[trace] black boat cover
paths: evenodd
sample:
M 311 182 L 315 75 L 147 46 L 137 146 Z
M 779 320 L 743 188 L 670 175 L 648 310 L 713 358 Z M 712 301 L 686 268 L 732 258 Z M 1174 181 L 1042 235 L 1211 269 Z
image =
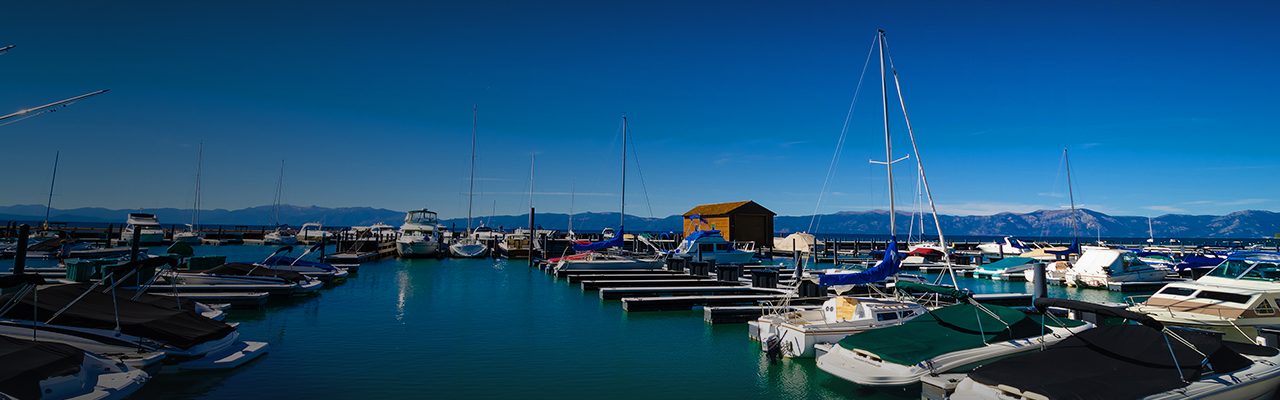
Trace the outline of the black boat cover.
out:
M 267 276 L 283 278 L 291 282 L 302 282 L 310 279 L 296 272 L 290 271 L 275 270 L 265 266 L 243 263 L 228 263 L 203 272 L 208 274 L 221 275 L 248 276 Z
M 84 357 L 84 352 L 74 347 L 65 344 L 27 341 L 0 336 L 0 398 L 5 395 L 19 399 L 36 399 L 41 398 L 40 381 L 53 377 L 79 373 Z
M 164 307 L 133 301 L 122 297 L 117 299 L 121 331 L 126 334 L 142 337 L 185 349 L 204 342 L 220 339 L 235 331 L 230 325 L 203 317 L 189 308 L 180 311 L 170 307 Z M 114 310 L 110 293 L 102 293 L 100 287 L 88 293 L 85 297 L 54 320 L 51 324 L 100 329 L 114 329 L 116 325 Z M 89 287 L 89 283 L 80 283 L 42 287 L 38 292 L 39 321 L 45 321 L 56 312 L 71 302 Z M 22 305 L 13 308 L 3 317 L 22 320 L 32 320 L 33 304 L 33 295 L 28 295 L 21 299 Z M 8 301 L 11 294 L 0 299 L 0 303 Z
M 1148 315 L 1135 312 L 1116 307 L 1112 307 L 1099 304 L 1075 300 L 1055 298 L 1036 298 L 1033 305 L 1042 313 L 1046 311 L 1049 307 L 1057 307 L 1080 311 L 1090 312 L 1105 316 L 1123 318 L 1142 324 L 1154 329 L 1159 330 L 1163 328 L 1163 324 Z
M 42 276 L 35 274 L 18 274 L 12 275 L 0 276 L 0 288 L 8 288 L 26 284 L 31 284 L 38 285 L 46 283 Z
M 1139 398 L 1184 387 L 1189 384 L 1180 379 L 1178 368 L 1188 381 L 1196 381 L 1202 374 L 1202 356 L 1172 337 L 1166 342 L 1164 333 L 1141 325 L 1099 326 L 1074 335 L 1046 349 L 1022 356 L 1007 358 L 979 367 L 968 376 L 976 382 L 991 386 L 1006 385 L 1025 392 L 1033 392 L 1051 399 L 1116 399 Z M 1240 370 L 1251 365 L 1252 361 L 1222 343 L 1221 339 L 1211 334 L 1194 331 L 1180 331 L 1176 333 L 1208 356 L 1209 373 L 1220 373 Z M 1168 347 L 1172 348 L 1177 359 L 1176 365 Z

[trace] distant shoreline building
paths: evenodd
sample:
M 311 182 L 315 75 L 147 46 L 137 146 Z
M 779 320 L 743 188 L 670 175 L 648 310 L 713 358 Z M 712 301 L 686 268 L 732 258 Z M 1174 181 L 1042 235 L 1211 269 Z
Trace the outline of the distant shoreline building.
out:
M 753 241 L 758 246 L 768 246 L 772 244 L 774 229 L 774 218 L 777 214 L 753 201 L 748 200 L 733 202 L 697 205 L 683 215 L 683 232 L 686 237 L 697 229 L 701 223 L 703 229 L 715 229 L 720 230 L 725 238 L 732 241 Z M 689 218 L 695 215 L 700 216 L 702 220 Z

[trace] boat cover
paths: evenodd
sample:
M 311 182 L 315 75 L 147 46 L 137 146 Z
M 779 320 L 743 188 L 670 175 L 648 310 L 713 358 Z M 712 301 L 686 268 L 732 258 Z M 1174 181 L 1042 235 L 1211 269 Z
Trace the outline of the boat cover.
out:
M 1002 259 L 988 264 L 980 265 L 979 268 L 988 271 L 997 271 L 1028 264 L 1036 262 L 1036 260 L 1028 257 L 1006 257 Z
M 1081 254 L 1081 249 L 1077 238 L 1073 238 L 1073 240 L 1069 246 L 1063 250 L 1045 250 L 1046 254 L 1047 253 L 1058 255 Z
M 118 298 L 117 302 L 121 332 L 130 335 L 146 338 L 185 349 L 207 341 L 220 339 L 235 331 L 232 326 L 206 318 L 196 313 L 190 307 L 180 311 L 170 307 L 164 307 Z M 111 330 L 116 326 L 115 314 L 110 292 L 104 294 L 100 287 L 87 293 L 84 298 L 77 302 L 54 320 L 51 324 Z M 20 320 L 31 320 L 35 311 L 39 320 L 44 321 L 89 289 L 89 282 L 41 287 L 38 292 L 38 305 L 33 303 L 33 295 L 22 297 L 20 305 L 9 310 L 5 317 Z M 12 294 L 0 298 L 0 302 L 7 302 Z M 38 310 L 32 310 L 33 306 L 38 306 Z
M 909 256 L 919 256 L 929 258 L 935 257 L 940 258 L 944 256 L 944 253 L 936 249 L 923 247 L 912 250 L 906 254 Z
M 999 321 L 973 304 L 963 303 L 937 309 L 896 326 L 883 327 L 847 337 L 839 342 L 840 347 L 852 350 L 859 349 L 876 355 L 886 362 L 909 366 L 948 353 L 981 347 L 989 343 L 1040 336 L 1043 330 L 1041 323 L 1043 316 L 1030 316 L 1016 309 L 993 305 L 984 305 L 987 309 L 999 316 Z M 1064 323 L 1076 326 L 1084 323 L 1067 319 Z M 1058 325 L 1051 319 L 1045 322 L 1053 327 Z
M 1057 307 L 1080 311 L 1090 312 L 1105 316 L 1121 318 L 1125 319 L 1145 325 L 1153 329 L 1159 330 L 1163 328 L 1163 324 L 1153 318 L 1149 315 L 1131 311 L 1118 307 L 1114 307 L 1093 303 L 1076 300 L 1056 298 L 1036 298 L 1033 303 L 1039 312 L 1044 313 L 1049 307 Z
M 302 266 L 313 267 L 328 271 L 335 271 L 338 269 L 329 264 L 315 261 L 303 260 L 299 260 L 295 257 L 291 257 L 283 255 L 276 255 L 265 260 L 264 265 L 279 266 Z
M 17 274 L 15 275 L 10 275 L 0 276 L 0 288 L 8 288 L 21 285 L 28 284 L 38 285 L 46 283 L 42 276 L 35 274 Z
M 36 342 L 16 339 L 0 335 L 0 397 L 10 396 L 19 399 L 37 399 L 41 397 L 39 382 L 51 377 L 71 375 L 79 372 L 84 358 L 84 352 L 72 346 L 58 343 Z
M 266 276 L 282 278 L 292 282 L 301 282 L 309 279 L 300 273 L 290 271 L 276 270 L 265 266 L 243 263 L 229 263 L 204 271 L 204 273 L 214 275 L 251 276 Z
M 912 292 L 927 292 L 936 293 L 956 299 L 961 300 L 966 300 L 972 295 L 968 292 L 950 287 L 936 285 L 907 281 L 897 281 L 894 286 L 897 290 Z
M 890 239 L 882 260 L 872 267 L 860 272 L 844 274 L 823 274 L 819 279 L 819 284 L 827 286 L 868 284 L 882 281 L 898 272 L 903 258 L 898 251 L 896 237 Z
M 1113 399 L 1140 398 L 1180 388 L 1189 385 L 1179 377 L 1178 368 L 1189 382 L 1197 380 L 1202 376 L 1202 356 L 1176 339 L 1166 339 L 1161 331 L 1138 325 L 1100 326 L 1075 334 L 1044 350 L 1021 356 L 1003 359 L 980 367 L 968 375 L 976 382 L 991 386 L 1006 385 L 1025 392 L 1034 392 L 1050 399 Z M 1252 361 L 1223 344 L 1222 340 L 1208 333 L 1179 330 L 1178 335 L 1194 345 L 1195 349 L 1209 356 L 1204 369 L 1214 373 L 1236 371 L 1250 366 Z M 1170 345 L 1175 355 L 1170 354 Z
M 622 247 L 624 243 L 624 232 L 619 228 L 619 232 L 612 237 L 606 240 L 598 242 L 590 242 L 586 244 L 582 244 L 576 243 L 573 245 L 573 249 L 578 252 L 592 251 L 599 250 L 611 247 Z

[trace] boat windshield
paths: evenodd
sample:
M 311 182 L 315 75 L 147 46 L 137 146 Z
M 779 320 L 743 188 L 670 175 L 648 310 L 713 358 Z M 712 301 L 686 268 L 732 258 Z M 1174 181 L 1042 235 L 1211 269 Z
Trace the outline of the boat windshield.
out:
M 1273 282 L 1280 281 L 1280 266 L 1275 262 L 1257 260 L 1237 259 L 1229 259 L 1218 266 L 1208 273 L 1207 276 L 1235 279 Z
M 437 214 L 433 212 L 410 212 L 406 219 L 406 222 L 424 224 L 432 224 L 436 222 L 437 218 Z

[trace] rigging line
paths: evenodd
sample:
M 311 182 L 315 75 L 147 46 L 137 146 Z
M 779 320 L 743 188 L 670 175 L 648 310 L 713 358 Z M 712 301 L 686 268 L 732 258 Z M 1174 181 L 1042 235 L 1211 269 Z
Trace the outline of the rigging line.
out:
M 920 179 L 931 209 L 939 240 L 939 246 L 944 253 L 945 266 L 954 286 L 959 287 L 952 267 L 950 255 L 948 251 L 935 203 L 924 170 L 922 158 L 918 149 L 912 125 L 907 112 L 899 78 L 891 53 L 887 50 L 888 44 L 884 43 L 889 64 L 893 76 L 898 99 L 902 110 L 906 127 L 916 161 Z M 884 40 L 883 34 L 880 40 Z
M 878 36 L 872 40 L 872 44 L 869 49 L 852 98 L 841 131 L 836 147 L 815 206 L 807 232 L 811 232 L 815 229 L 818 218 L 819 209 L 832 177 L 833 176 L 846 139 L 850 122 L 857 103 L 860 91 L 862 87 L 867 69 L 878 40 Z
M 642 186 L 642 191 L 644 194 L 649 213 L 650 219 L 655 217 L 647 190 L 647 188 L 641 167 L 638 160 L 638 149 L 637 151 L 634 138 L 630 138 L 629 146 L 631 151 L 633 160 Z

